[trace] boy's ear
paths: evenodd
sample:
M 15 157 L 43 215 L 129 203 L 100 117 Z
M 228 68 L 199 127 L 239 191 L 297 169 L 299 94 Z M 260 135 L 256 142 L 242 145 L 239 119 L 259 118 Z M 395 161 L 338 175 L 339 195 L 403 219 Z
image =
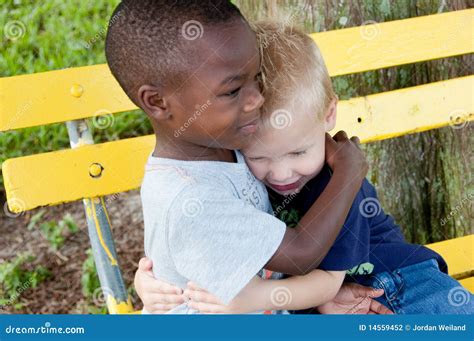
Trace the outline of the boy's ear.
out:
M 142 85 L 138 91 L 138 101 L 141 107 L 147 114 L 150 118 L 156 121 L 167 120 L 171 115 L 169 111 L 167 102 L 163 96 L 163 94 L 158 87 L 151 85 Z
M 338 97 L 337 99 L 337 95 L 330 103 L 328 108 L 325 114 L 324 119 L 325 131 L 328 132 L 334 129 L 335 125 L 336 125 L 337 109 Z

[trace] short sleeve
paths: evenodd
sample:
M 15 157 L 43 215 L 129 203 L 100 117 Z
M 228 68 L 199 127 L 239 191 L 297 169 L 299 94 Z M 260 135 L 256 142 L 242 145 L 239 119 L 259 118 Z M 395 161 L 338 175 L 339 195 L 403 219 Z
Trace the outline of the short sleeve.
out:
M 169 252 L 176 268 L 180 275 L 195 283 L 216 296 L 225 303 L 229 303 L 272 257 L 281 243 L 286 229 L 285 224 L 270 214 L 259 210 L 249 203 L 238 198 L 229 191 L 194 184 L 184 189 L 176 198 L 172 204 L 169 213 L 168 228 L 167 232 Z

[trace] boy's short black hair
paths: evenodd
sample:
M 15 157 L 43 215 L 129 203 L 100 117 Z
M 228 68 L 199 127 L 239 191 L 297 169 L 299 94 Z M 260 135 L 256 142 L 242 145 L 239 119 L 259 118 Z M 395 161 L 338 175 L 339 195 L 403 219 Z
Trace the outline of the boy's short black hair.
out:
M 172 85 L 177 86 L 186 79 L 183 71 L 188 66 L 192 64 L 193 58 L 192 48 L 198 44 L 197 40 L 205 33 L 205 28 L 213 25 L 224 24 L 236 19 L 243 19 L 239 9 L 228 0 L 124 0 L 117 7 L 111 17 L 105 43 L 105 53 L 110 70 L 130 99 L 138 105 L 136 98 L 138 87 L 144 84 L 153 84 L 157 82 L 165 86 Z

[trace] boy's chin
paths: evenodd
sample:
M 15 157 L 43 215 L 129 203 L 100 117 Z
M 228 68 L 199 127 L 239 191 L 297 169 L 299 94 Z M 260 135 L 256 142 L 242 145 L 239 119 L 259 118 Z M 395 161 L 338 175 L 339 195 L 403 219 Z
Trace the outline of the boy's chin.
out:
M 296 189 L 296 190 L 281 192 L 282 191 L 275 191 L 279 194 L 283 196 L 287 196 L 296 195 L 300 192 L 300 189 Z

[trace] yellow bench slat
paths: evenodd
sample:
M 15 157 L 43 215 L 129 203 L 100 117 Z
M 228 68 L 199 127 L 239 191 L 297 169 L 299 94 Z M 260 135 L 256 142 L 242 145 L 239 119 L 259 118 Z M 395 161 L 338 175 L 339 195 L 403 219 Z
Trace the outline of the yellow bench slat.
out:
M 111 74 L 106 64 L 96 65 L 3 78 L 0 79 L 0 131 L 12 130 L 22 128 L 60 122 L 136 109 L 135 105 L 130 101 Z
M 458 238 L 443 241 L 427 245 L 426 246 L 443 256 L 448 265 L 449 274 L 456 279 L 460 279 L 474 276 L 474 234 Z M 469 279 L 466 283 L 472 283 Z
M 472 99 L 474 86 L 474 76 L 467 76 L 454 79 L 367 96 L 356 98 L 341 102 L 338 107 L 338 115 L 336 127 L 333 132 L 340 130 L 345 130 L 351 135 L 359 136 L 363 143 L 390 138 L 416 132 L 437 128 L 451 124 L 455 127 L 461 127 L 473 120 L 474 104 Z
M 460 284 L 469 291 L 474 294 L 474 277 L 469 277 L 471 278 L 468 278 L 460 280 Z
M 317 33 L 311 35 L 320 45 L 331 76 L 360 72 L 397 65 L 474 52 L 474 46 L 471 29 L 474 9 L 465 10 L 376 24 L 374 27 L 367 26 Z M 106 64 L 82 67 L 12 77 L 0 78 L 0 131 L 4 131 L 90 117 L 107 113 L 114 113 L 136 109 L 135 105 L 130 101 L 112 76 Z M 374 29 L 378 32 L 373 39 L 366 39 L 363 33 Z
M 331 76 L 341 75 L 389 67 L 399 65 L 470 53 L 474 52 L 474 42 L 472 28 L 474 16 L 474 9 L 464 10 L 413 18 L 351 28 L 311 34 L 313 38 L 319 45 Z
M 5 161 L 2 165 L 6 192 L 10 209 L 15 212 L 27 210 L 40 206 L 72 201 L 83 198 L 116 193 L 139 187 L 143 176 L 145 160 L 154 147 L 154 136 L 134 138 L 83 147 L 16 158 Z M 363 141 L 380 139 L 449 124 L 451 112 L 473 113 L 474 109 L 470 92 L 473 88 L 474 76 L 461 78 L 373 95 L 340 102 L 337 129 L 344 129 L 350 133 L 359 135 Z M 89 166 L 94 163 L 100 163 L 104 168 L 102 176 L 98 178 L 89 177 Z M 357 123 L 357 117 L 362 117 L 362 123 Z
M 4 177 L 5 189 L 8 194 L 8 204 L 11 212 L 18 212 L 45 205 L 56 204 L 107 194 L 123 192 L 140 186 L 143 176 L 146 159 L 154 147 L 155 139 L 153 135 L 146 136 L 93 145 L 12 159 L 5 161 L 2 166 Z M 92 178 L 89 173 L 90 166 L 95 163 L 99 163 L 103 169 L 100 177 Z

